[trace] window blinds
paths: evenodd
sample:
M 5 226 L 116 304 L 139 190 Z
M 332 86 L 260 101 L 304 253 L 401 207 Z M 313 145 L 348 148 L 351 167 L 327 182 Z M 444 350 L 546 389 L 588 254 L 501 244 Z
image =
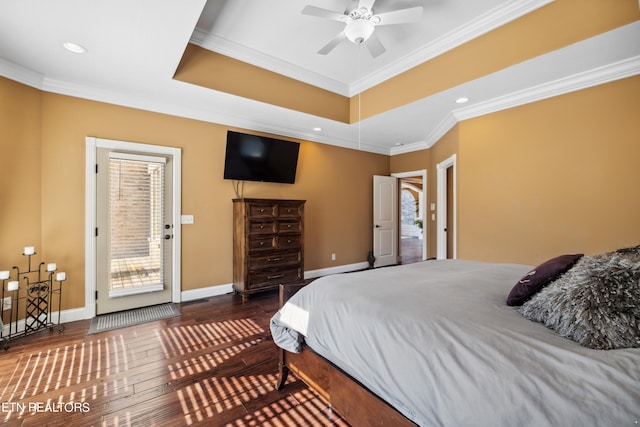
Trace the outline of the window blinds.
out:
M 164 188 L 165 158 L 110 152 L 109 157 L 109 211 L 111 274 L 109 288 L 111 296 L 120 296 L 128 294 L 162 289 L 163 277 L 163 254 Z

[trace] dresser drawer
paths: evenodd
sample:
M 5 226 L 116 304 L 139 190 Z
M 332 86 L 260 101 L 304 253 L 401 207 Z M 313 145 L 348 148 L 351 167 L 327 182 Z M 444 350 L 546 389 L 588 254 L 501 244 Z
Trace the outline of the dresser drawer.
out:
M 275 238 L 275 242 L 276 248 L 281 249 L 296 249 L 301 247 L 301 235 L 284 236 L 280 235 Z
M 290 233 L 288 232 L 300 233 L 302 229 L 302 225 L 300 220 L 279 220 L 277 228 L 279 233 Z
M 249 221 L 249 235 L 272 234 L 276 233 L 277 227 L 275 221 L 265 222 L 261 222 Z
M 278 207 L 277 203 L 270 203 L 250 202 L 248 205 L 248 218 L 270 218 L 275 217 L 278 211 Z
M 283 218 L 300 218 L 302 215 L 302 209 L 303 205 L 296 203 L 278 202 L 278 217 Z
M 266 236 L 264 237 L 253 237 L 249 238 L 249 243 L 248 245 L 249 251 L 271 250 L 276 249 L 276 238 L 272 236 Z
M 253 270 L 290 265 L 295 265 L 300 263 L 302 259 L 300 250 L 293 252 L 279 252 L 268 254 L 254 254 L 249 256 L 249 269 Z
M 302 270 L 297 267 L 286 269 L 270 269 L 262 271 L 249 272 L 248 277 L 248 289 L 252 290 L 260 288 L 274 287 L 280 284 L 285 283 L 297 282 L 302 280 Z

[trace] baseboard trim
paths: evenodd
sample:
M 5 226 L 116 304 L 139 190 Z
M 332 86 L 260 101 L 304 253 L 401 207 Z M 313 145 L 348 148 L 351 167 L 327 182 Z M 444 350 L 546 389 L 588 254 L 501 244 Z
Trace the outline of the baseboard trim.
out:
M 369 268 L 368 262 L 359 262 L 361 263 L 356 263 L 326 268 L 314 270 L 306 271 L 305 274 L 305 278 L 308 279 L 329 275 L 355 271 L 364 269 Z
M 224 284 L 211 286 L 207 287 L 184 291 L 181 292 L 181 302 L 191 301 L 194 300 L 231 293 L 233 291 L 232 284 Z
M 227 294 L 233 292 L 232 284 L 228 283 L 190 290 L 180 292 L 181 297 L 181 301 L 173 301 L 176 302 L 185 302 L 205 298 Z M 344 265 L 320 269 L 305 271 L 305 278 L 310 279 L 328 275 L 350 272 L 365 269 L 369 267 L 367 261 Z M 95 309 L 95 305 L 89 305 L 84 307 L 64 310 L 59 313 L 61 324 L 76 321 L 90 319 L 94 317 Z M 24 331 L 24 320 L 20 320 L 17 325 L 18 333 Z M 51 313 L 51 320 L 54 324 L 58 322 L 58 313 Z M 7 328 L 8 324 L 3 326 Z

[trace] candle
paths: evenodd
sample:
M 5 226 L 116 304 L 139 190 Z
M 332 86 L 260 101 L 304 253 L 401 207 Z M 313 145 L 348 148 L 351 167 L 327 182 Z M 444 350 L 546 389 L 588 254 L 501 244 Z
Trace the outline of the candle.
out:
M 9 279 L 9 271 L 0 271 L 0 280 L 4 280 Z
M 56 274 L 56 281 L 60 282 L 66 280 L 66 273 L 64 272 L 60 272 Z
M 27 246 L 25 247 L 24 248 L 24 255 L 33 255 L 35 252 L 35 247 L 33 246 Z
M 49 263 L 47 266 L 47 272 L 52 272 L 56 270 L 57 268 L 57 267 L 56 263 Z
M 19 282 L 17 281 L 12 281 L 8 282 L 8 288 L 7 286 L 8 291 L 13 291 L 18 290 L 19 286 Z

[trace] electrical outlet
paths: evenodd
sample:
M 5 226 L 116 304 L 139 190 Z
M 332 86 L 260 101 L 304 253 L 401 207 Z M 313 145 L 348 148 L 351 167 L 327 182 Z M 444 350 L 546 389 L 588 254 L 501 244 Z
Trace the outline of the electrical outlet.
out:
M 12 307 L 12 298 L 10 297 L 5 297 L 3 301 L 3 310 L 10 310 Z
M 334 261 L 336 260 L 336 255 L 337 254 L 333 253 L 331 255 L 331 260 Z

